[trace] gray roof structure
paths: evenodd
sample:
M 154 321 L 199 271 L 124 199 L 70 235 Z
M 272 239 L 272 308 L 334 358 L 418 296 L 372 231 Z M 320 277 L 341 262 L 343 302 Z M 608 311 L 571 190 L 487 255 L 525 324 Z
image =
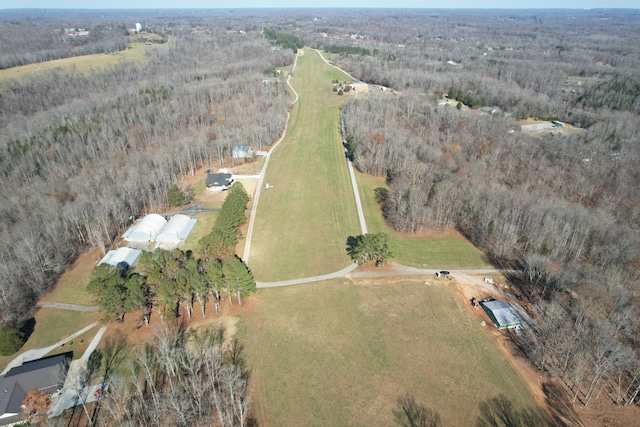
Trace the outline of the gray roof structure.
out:
M 167 222 L 167 220 L 162 216 L 158 214 L 148 214 L 127 231 L 123 236 L 124 239 L 130 242 L 151 242 L 155 241 L 156 237 L 160 232 Z
M 505 302 L 500 300 L 492 300 L 488 301 L 482 301 L 481 304 L 483 309 L 491 319 L 498 329 L 510 328 L 520 326 L 521 320 L 513 308 Z
M 62 386 L 72 357 L 73 351 L 26 362 L 9 370 L 4 376 L 0 376 L 0 425 L 5 425 L 19 420 L 22 410 L 21 406 L 28 392 L 33 389 L 37 389 L 47 393 L 52 393 Z
M 230 186 L 233 182 L 232 174 L 226 173 L 218 173 L 216 174 L 212 173 L 208 173 L 206 181 L 206 187 L 226 187 Z
M 125 247 L 121 247 L 116 250 L 110 250 L 102 259 L 98 264 L 98 265 L 106 263 L 115 267 L 123 268 L 127 268 L 135 266 L 142 252 L 141 250 Z
M 177 244 L 186 240 L 192 231 L 198 221 L 182 214 L 177 214 L 170 218 L 170 219 L 157 236 L 156 241 L 160 243 L 170 243 Z

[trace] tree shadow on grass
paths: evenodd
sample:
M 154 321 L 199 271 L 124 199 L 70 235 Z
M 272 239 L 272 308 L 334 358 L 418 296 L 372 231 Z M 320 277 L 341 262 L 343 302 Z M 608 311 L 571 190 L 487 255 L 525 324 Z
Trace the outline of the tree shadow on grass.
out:
M 579 416 L 573 408 L 569 400 L 566 392 L 559 384 L 551 382 L 545 382 L 542 386 L 543 392 L 545 393 L 547 406 L 551 409 L 553 419 L 557 425 L 563 426 L 567 425 L 576 426 L 583 426 Z
M 514 405 L 513 402 L 501 394 L 496 397 L 480 403 L 479 408 L 481 413 L 476 423 L 476 427 L 544 427 L 563 426 L 566 424 L 558 424 L 540 408 L 519 408 Z
M 25 322 L 19 329 L 24 335 L 24 342 L 28 341 L 29 338 L 34 331 L 35 329 L 36 321 L 35 317 L 31 317 L 26 321 Z

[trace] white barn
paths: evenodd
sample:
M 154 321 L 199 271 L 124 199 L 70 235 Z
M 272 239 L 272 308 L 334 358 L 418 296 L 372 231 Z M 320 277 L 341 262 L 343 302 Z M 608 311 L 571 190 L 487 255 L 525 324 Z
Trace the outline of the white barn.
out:
M 197 220 L 181 214 L 177 214 L 170 218 L 169 222 L 162 228 L 161 232 L 157 235 L 156 240 L 158 243 L 173 244 L 178 244 L 185 241 L 191 233 L 197 222 Z
M 143 251 L 126 247 L 122 247 L 115 250 L 110 250 L 102 259 L 98 264 L 99 265 L 106 263 L 115 267 L 120 267 L 124 263 L 129 267 L 134 267 Z
M 126 232 L 123 237 L 126 240 L 130 242 L 151 242 L 155 241 L 157 236 L 161 231 L 167 222 L 165 218 L 157 214 L 150 214 L 146 216 L 133 227 Z

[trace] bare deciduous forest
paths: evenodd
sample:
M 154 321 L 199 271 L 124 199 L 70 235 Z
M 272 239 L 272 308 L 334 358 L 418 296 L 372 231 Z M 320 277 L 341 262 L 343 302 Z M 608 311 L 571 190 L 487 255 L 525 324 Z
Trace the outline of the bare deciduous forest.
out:
M 336 22 L 307 35 L 306 43 L 319 47 L 337 42 L 324 34 L 348 32 L 342 43 L 355 44 L 370 55 L 340 53 L 334 60 L 364 82 L 383 85 L 402 92 L 402 96 L 388 98 L 363 97 L 347 104 L 342 111 L 346 129 L 355 144 L 354 161 L 362 172 L 385 177 L 391 188 L 382 200 L 385 218 L 397 231 L 418 232 L 456 227 L 488 253 L 497 265 L 515 268 L 512 280 L 517 286 L 517 297 L 532 305 L 530 327 L 514 340 L 537 367 L 564 382 L 573 399 L 587 406 L 596 395 L 607 396 L 618 405 L 635 404 L 640 390 L 638 330 L 640 319 L 637 300 L 640 274 L 640 190 L 638 130 L 640 105 L 639 48 L 632 40 L 639 36 L 639 13 L 569 11 L 505 12 L 450 12 L 385 15 L 376 19 L 349 19 L 341 31 Z M 521 131 L 519 120 L 531 117 L 565 124 L 544 133 Z M 445 105 L 446 97 L 455 102 Z
M 272 50 L 249 20 L 227 20 L 213 16 L 200 19 L 188 16 L 140 15 L 111 12 L 102 17 L 101 26 L 133 28 L 137 19 L 146 23 L 147 30 L 161 32 L 171 39 L 169 48 L 165 51 L 150 49 L 147 63 L 127 62 L 94 72 L 89 76 L 54 70 L 18 81 L 5 82 L 0 94 L 0 125 L 2 130 L 0 163 L 2 184 L 0 226 L 4 248 L 1 263 L 0 310 L 2 323 L 17 325 L 30 314 L 36 299 L 50 288 L 67 265 L 86 248 L 99 246 L 103 251 L 139 214 L 161 210 L 167 206 L 167 191 L 172 183 L 202 167 L 217 167 L 230 157 L 233 145 L 244 143 L 261 150 L 276 139 L 284 128 L 289 98 L 284 80 L 274 80 L 273 84 L 263 85 L 263 71 L 293 63 L 293 52 Z M 72 21 L 61 11 L 59 21 L 32 27 L 29 40 L 47 39 L 55 29 Z M 8 52 L 23 50 L 25 39 L 8 37 L 2 41 Z M 12 28 L 12 14 L 6 13 L 0 27 Z M 115 40 L 123 40 L 120 30 L 113 35 Z M 81 22 L 91 21 L 88 13 Z M 48 49 L 36 43 L 35 49 Z M 39 19 L 52 19 L 54 14 Z
M 232 146 L 241 143 L 263 150 L 282 133 L 290 100 L 283 78 L 264 86 L 264 71 L 293 63 L 292 50 L 272 50 L 259 31 L 266 26 L 298 36 L 307 46 L 322 49 L 331 45 L 332 61 L 360 80 L 394 91 L 383 97 L 370 93 L 352 97 L 341 110 L 345 126 L 354 143 L 353 160 L 360 171 L 386 178 L 390 188 L 382 200 L 385 218 L 395 229 L 412 233 L 457 228 L 492 257 L 494 262 L 515 272 L 511 280 L 524 306 L 530 307 L 529 327 L 513 339 L 536 367 L 563 382 L 572 400 L 587 405 L 597 396 L 609 398 L 615 405 L 636 405 L 640 388 L 640 364 L 638 286 L 640 275 L 640 147 L 638 137 L 640 114 L 640 12 L 627 10 L 557 11 L 399 11 L 265 10 L 236 12 L 220 11 L 105 13 L 99 18 L 65 13 L 25 17 L 26 11 L 0 15 L 1 68 L 87 53 L 115 51 L 126 47 L 125 29 L 143 21 L 145 30 L 162 35 L 170 47 L 165 51 L 149 49 L 147 63 L 124 63 L 86 76 L 58 71 L 4 84 L 0 90 L 1 251 L 0 322 L 17 326 L 30 314 L 35 300 L 52 286 L 65 267 L 86 247 L 107 248 L 134 216 L 166 207 L 168 187 L 199 168 L 220 165 L 230 156 Z M 548 131 L 524 132 L 520 120 L 531 118 L 565 123 Z M 95 35 L 83 42 L 70 40 L 62 28 L 89 28 Z

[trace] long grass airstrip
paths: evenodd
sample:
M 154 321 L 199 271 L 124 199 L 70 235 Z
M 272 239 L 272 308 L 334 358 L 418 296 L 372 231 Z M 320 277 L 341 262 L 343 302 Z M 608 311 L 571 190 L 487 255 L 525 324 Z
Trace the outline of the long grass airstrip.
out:
M 351 264 L 345 249 L 347 237 L 359 233 L 356 208 L 341 139 L 339 123 L 339 107 L 343 98 L 332 91 L 331 81 L 336 78 L 342 81 L 347 78 L 342 72 L 326 64 L 315 51 L 308 50 L 299 56 L 298 63 L 291 81 L 300 97 L 298 103 L 293 107 L 286 137 L 273 153 L 265 175 L 265 182 L 273 186 L 262 191 L 257 209 L 249 265 L 258 281 L 272 281 L 312 276 L 333 272 Z

